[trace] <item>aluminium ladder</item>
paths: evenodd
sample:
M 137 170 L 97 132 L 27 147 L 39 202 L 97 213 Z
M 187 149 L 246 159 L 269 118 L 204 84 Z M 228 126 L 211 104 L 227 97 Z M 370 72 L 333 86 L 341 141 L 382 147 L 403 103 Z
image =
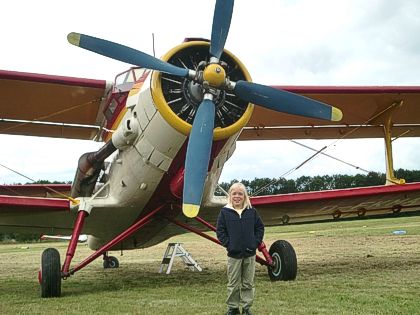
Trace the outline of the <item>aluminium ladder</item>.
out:
M 202 271 L 202 269 L 199 265 L 187 251 L 182 247 L 181 243 L 169 243 L 165 252 L 160 268 L 159 273 L 162 273 L 166 266 L 166 274 L 170 273 L 175 257 L 181 257 L 184 263 L 188 266 L 190 270 L 194 271 L 195 270 Z

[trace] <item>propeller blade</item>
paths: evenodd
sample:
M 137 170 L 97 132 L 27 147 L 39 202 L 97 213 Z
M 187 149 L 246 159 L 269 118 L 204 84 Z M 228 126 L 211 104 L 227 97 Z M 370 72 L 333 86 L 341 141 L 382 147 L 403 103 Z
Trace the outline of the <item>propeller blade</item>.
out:
M 68 34 L 67 38 L 70 43 L 74 45 L 110 58 L 149 69 L 155 70 L 166 73 L 182 77 L 187 77 L 189 73 L 188 69 L 181 68 L 168 63 L 142 52 L 126 46 L 102 39 L 82 34 L 72 32 Z
M 246 101 L 270 109 L 281 112 L 308 117 L 316 118 L 333 121 L 340 121 L 342 118 L 342 113 L 340 109 L 332 106 L 300 95 L 266 86 L 246 81 L 237 81 L 234 87 L 234 91 L 237 96 Z
M 194 119 L 187 148 L 185 168 L 183 195 L 183 211 L 184 215 L 191 218 L 197 216 L 200 206 L 209 163 L 212 143 L 215 113 L 215 106 L 212 100 L 208 99 L 204 99 L 200 105 Z
M 210 54 L 220 60 L 221 55 L 223 51 L 228 34 L 230 26 L 234 4 L 234 0 L 217 0 L 216 3 L 214 12 L 212 29 L 210 50 Z

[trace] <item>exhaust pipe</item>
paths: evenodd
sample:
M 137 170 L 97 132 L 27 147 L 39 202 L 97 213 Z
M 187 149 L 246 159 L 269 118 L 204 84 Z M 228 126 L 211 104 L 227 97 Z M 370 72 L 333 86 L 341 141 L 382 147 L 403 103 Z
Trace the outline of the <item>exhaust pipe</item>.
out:
M 72 186 L 71 193 L 71 197 L 75 198 L 78 197 L 88 197 L 92 195 L 94 189 L 101 170 L 104 168 L 104 161 L 117 149 L 111 140 L 102 147 L 102 148 L 95 152 L 91 152 L 85 153 L 80 157 L 78 163 L 78 167 Z

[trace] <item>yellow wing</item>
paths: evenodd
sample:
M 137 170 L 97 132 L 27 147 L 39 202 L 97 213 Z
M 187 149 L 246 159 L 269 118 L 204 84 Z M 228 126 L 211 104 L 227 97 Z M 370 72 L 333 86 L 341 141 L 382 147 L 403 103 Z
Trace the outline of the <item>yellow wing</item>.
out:
M 98 134 L 103 121 L 102 109 L 107 91 L 106 81 L 28 73 L 0 70 L 0 133 L 5 134 L 40 136 L 80 139 L 93 139 Z
M 240 136 L 239 140 L 297 139 L 338 139 L 343 137 L 348 138 L 383 138 L 383 126 L 388 118 L 393 122 L 392 137 L 406 136 L 415 137 L 420 136 L 420 87 L 416 86 L 396 87 L 333 87 L 287 86 L 283 87 L 275 86 L 274 87 L 316 99 L 339 108 L 343 113 L 343 119 L 339 122 L 333 122 L 295 116 L 272 111 L 259 106 L 255 108 L 252 117 Z

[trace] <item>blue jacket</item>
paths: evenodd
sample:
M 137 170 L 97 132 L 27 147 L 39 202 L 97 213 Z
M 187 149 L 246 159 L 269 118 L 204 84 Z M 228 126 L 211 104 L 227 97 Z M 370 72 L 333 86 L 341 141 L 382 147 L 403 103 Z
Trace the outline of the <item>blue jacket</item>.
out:
M 240 215 L 235 210 L 225 206 L 220 211 L 217 222 L 217 237 L 222 244 L 228 251 L 228 256 L 234 258 L 243 258 L 255 255 L 257 247 L 261 244 L 264 234 L 264 225 L 255 208 L 245 208 Z

